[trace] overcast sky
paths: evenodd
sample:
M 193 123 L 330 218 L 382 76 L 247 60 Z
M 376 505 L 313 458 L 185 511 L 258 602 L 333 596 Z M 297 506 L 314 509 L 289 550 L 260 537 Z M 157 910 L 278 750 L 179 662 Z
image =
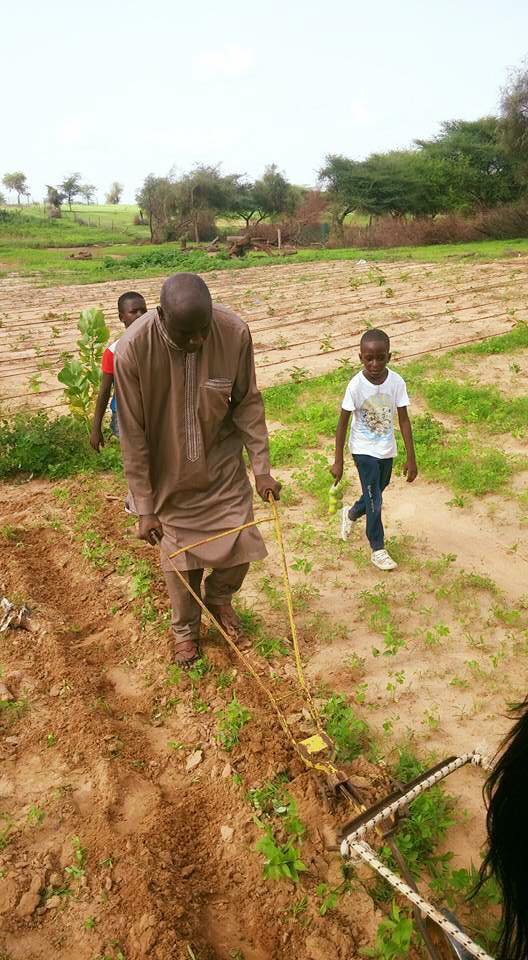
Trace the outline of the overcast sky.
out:
M 471 119 L 497 110 L 499 93 L 510 68 L 519 66 L 528 53 L 528 0 L 302 0 L 92 0 L 87 4 L 65 0 L 21 0 L 2 15 L 2 54 L 0 60 L 0 174 L 21 168 L 28 176 L 33 198 L 42 199 L 46 183 L 57 184 L 66 174 L 79 170 L 85 182 L 95 183 L 100 201 L 114 178 L 122 181 L 129 201 L 147 173 L 166 174 L 173 165 L 179 172 L 199 163 L 222 163 L 223 170 L 257 176 L 273 161 L 296 183 L 313 184 L 326 153 L 338 152 L 358 159 L 375 150 L 406 147 L 414 138 L 435 135 L 440 121 L 460 117 Z

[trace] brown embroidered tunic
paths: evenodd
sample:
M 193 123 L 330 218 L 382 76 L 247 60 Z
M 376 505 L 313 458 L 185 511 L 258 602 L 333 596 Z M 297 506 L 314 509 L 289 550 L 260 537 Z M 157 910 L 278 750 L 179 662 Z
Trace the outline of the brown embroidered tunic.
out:
M 121 445 L 126 476 L 139 514 L 157 514 L 163 526 L 163 554 L 253 519 L 252 492 L 241 451 L 246 448 L 255 475 L 270 472 L 268 440 L 262 397 L 257 388 L 251 335 L 245 322 L 223 306 L 214 305 L 211 330 L 202 348 L 196 353 L 184 353 L 170 339 L 156 310 L 149 311 L 132 325 L 120 339 L 115 353 L 115 381 Z M 267 551 L 256 527 L 181 554 L 175 562 L 179 569 L 196 569 L 202 567 L 229 567 L 263 558 Z M 163 558 L 162 568 L 170 570 L 170 564 Z

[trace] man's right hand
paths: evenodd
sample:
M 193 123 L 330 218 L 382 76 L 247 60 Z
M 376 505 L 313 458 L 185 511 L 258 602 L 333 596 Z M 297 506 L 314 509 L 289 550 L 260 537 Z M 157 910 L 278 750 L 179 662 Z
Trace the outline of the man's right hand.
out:
M 156 540 L 153 536 L 153 533 L 157 533 L 160 539 L 163 537 L 163 530 L 161 522 L 155 514 L 151 515 L 141 515 L 139 518 L 139 524 L 138 537 L 141 539 L 146 541 L 152 545 L 156 545 Z
M 94 427 L 90 434 L 90 443 L 94 450 L 98 452 L 100 448 L 104 446 L 105 444 L 104 438 L 102 434 L 101 428 L 96 428 Z

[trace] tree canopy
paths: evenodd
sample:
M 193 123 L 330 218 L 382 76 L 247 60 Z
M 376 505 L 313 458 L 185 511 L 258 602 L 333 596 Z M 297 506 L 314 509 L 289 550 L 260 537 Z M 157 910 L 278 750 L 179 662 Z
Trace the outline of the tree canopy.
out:
M 17 202 L 19 205 L 21 196 L 29 196 L 29 188 L 27 182 L 27 176 L 21 171 L 16 171 L 11 173 L 6 173 L 3 177 L 2 182 L 7 189 L 17 194 Z
M 74 173 L 65 178 L 59 185 L 67 200 L 71 211 L 72 200 L 81 193 L 81 188 L 82 186 L 80 173 Z
M 111 185 L 109 190 L 104 201 L 108 204 L 116 205 L 119 204 L 124 188 L 122 184 L 118 181 L 114 181 Z

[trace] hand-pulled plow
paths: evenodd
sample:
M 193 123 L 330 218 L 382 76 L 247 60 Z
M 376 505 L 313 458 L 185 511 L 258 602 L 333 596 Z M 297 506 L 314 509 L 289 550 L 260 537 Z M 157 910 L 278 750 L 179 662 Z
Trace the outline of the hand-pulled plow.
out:
M 441 912 L 421 896 L 392 837 L 400 818 L 408 812 L 408 805 L 423 792 L 466 764 L 487 766 L 488 760 L 476 751 L 457 757 L 451 757 L 431 768 L 405 786 L 400 788 L 367 809 L 349 776 L 337 767 L 335 746 L 325 730 L 305 679 L 293 611 L 293 604 L 281 527 L 277 505 L 270 493 L 271 516 L 258 519 L 184 547 L 167 557 L 173 570 L 199 605 L 207 621 L 216 629 L 268 699 L 289 742 L 306 767 L 325 776 L 328 789 L 333 794 L 342 796 L 359 813 L 341 829 L 342 839 L 340 849 L 344 859 L 362 860 L 375 870 L 396 890 L 413 904 L 415 921 L 431 960 L 467 960 L 471 956 L 481 960 L 494 960 L 457 925 L 449 912 Z M 245 652 L 240 649 L 193 589 L 174 563 L 175 556 L 202 544 L 269 521 L 274 521 L 276 538 L 280 553 L 282 572 L 299 689 L 314 732 L 303 740 L 296 738 L 278 700 L 253 665 Z M 398 876 L 381 861 L 374 850 L 362 837 L 374 830 L 389 847 L 404 879 Z M 161 542 L 157 533 L 155 538 L 159 546 Z

